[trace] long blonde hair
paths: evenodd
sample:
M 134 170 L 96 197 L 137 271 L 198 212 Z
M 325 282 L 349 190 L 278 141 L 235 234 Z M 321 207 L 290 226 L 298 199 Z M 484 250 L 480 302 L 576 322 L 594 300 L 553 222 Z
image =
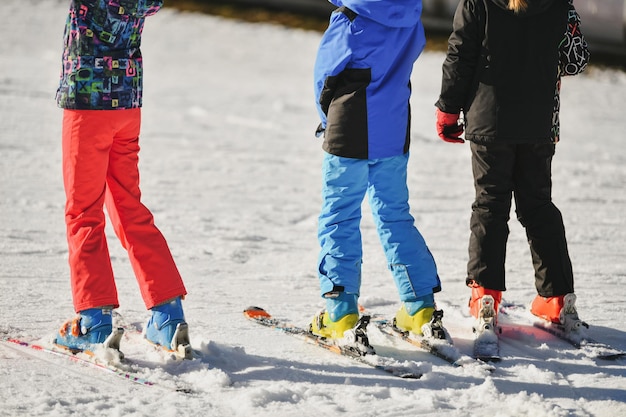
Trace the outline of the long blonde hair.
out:
M 516 13 L 518 13 L 524 11 L 528 6 L 527 0 L 509 0 L 508 8 Z

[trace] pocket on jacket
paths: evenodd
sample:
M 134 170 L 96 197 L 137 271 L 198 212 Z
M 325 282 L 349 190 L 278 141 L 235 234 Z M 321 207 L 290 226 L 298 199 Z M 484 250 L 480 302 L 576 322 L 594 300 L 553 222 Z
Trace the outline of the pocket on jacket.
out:
M 366 91 L 371 81 L 371 69 L 347 69 L 338 75 L 334 84 L 334 91 L 328 109 L 324 148 L 329 153 L 340 156 L 352 158 L 367 159 L 368 155 L 368 133 L 367 96 Z

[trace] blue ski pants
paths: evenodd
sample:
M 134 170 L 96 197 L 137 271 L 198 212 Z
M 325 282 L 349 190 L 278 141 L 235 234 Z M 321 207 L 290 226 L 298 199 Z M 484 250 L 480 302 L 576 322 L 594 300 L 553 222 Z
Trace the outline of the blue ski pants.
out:
M 413 301 L 425 295 L 440 291 L 440 283 L 435 262 L 421 234 L 415 226 L 408 202 L 407 169 L 409 154 L 379 159 L 356 159 L 340 157 L 326 153 L 323 162 L 322 208 L 318 225 L 318 237 L 321 248 L 318 265 L 318 270 L 322 295 L 342 287 L 345 293 L 359 294 L 361 282 L 362 244 L 360 226 L 362 201 L 367 193 L 377 231 L 392 275 L 402 301 Z

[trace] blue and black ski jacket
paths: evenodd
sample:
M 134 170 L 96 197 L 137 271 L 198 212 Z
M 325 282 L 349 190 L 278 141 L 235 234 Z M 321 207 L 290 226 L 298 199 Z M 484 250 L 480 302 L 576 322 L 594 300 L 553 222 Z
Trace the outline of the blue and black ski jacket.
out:
M 409 99 L 411 94 L 410 79 L 413 65 L 425 46 L 425 38 L 421 18 L 422 5 L 421 0 L 329 0 L 339 8 L 331 15 L 329 26 L 322 38 L 318 51 L 314 72 L 314 91 L 321 123 L 319 131 L 324 133 L 323 149 L 330 154 L 349 158 L 372 159 L 401 155 L 408 151 L 410 138 L 410 112 Z

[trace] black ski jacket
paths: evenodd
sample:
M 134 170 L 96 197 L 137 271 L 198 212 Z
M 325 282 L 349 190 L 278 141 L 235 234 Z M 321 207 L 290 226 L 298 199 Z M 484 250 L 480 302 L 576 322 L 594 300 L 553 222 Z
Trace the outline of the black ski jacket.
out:
M 464 113 L 465 139 L 479 143 L 527 143 L 556 142 L 559 138 L 559 125 L 558 121 L 560 76 L 577 74 L 585 69 L 589 56 L 587 46 L 579 27 L 580 20 L 571 2 L 567 0 L 528 0 L 528 9 L 517 14 L 507 8 L 508 0 L 461 0 L 454 16 L 453 31 L 449 39 L 447 56 L 444 62 L 441 95 L 435 106 L 447 113 Z

